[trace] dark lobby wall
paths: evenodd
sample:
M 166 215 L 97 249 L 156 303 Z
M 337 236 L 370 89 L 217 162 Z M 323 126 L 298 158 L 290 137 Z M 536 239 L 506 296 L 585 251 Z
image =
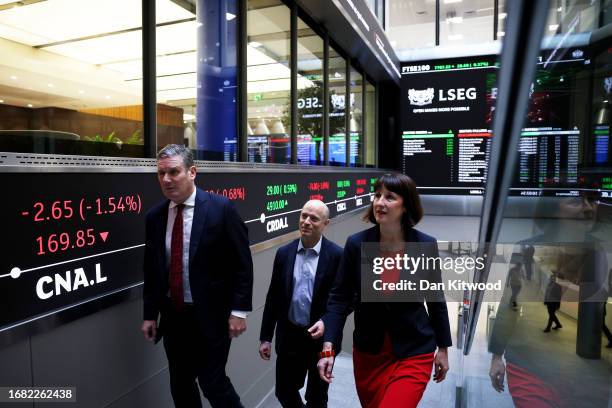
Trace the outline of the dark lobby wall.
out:
M 397 153 L 401 147 L 399 107 L 400 103 L 400 87 L 391 81 L 387 81 L 378 83 L 378 167 L 385 169 L 392 169 L 400 171 L 400 154 Z
M 145 407 L 151 408 L 172 406 L 166 358 L 161 344 L 154 346 L 143 339 L 140 329 L 142 318 L 142 301 L 138 299 L 119 304 L 0 349 L 0 386 L 76 386 L 77 403 L 69 406 L 87 408 L 98 407 L 121 408 Z M 257 253 L 253 257 L 254 266 L 253 311 L 247 319 L 248 331 L 233 342 L 227 367 L 230 376 L 246 407 L 255 407 L 274 387 L 274 362 L 265 362 L 258 357 L 260 323 L 277 246 Z M 326 231 L 326 237 L 343 246 L 348 236 L 371 225 L 361 222 L 361 211 L 333 222 Z M 351 350 L 352 327 L 350 320 L 345 329 L 343 349 Z M 46 408 L 66 407 L 67 404 L 44 403 L 35 405 Z M 33 404 L 19 403 L 1 406 L 20 408 L 33 407 Z

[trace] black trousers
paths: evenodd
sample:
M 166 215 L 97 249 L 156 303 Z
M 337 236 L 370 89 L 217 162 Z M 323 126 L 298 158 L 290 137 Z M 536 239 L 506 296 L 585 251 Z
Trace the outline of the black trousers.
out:
M 556 316 L 556 312 L 559 308 L 558 304 L 554 303 L 548 303 L 546 304 L 547 308 L 549 317 L 548 319 L 548 323 L 546 327 L 547 330 L 551 330 L 550 329 L 554 322 L 556 327 L 561 326 L 561 324 Z
M 213 407 L 242 407 L 240 399 L 226 374 L 225 370 L 231 342 L 229 336 L 219 339 L 211 339 L 204 336 L 202 332 L 193 306 L 186 306 L 180 311 L 173 310 L 170 305 L 162 313 L 162 321 L 160 325 L 163 331 L 163 340 L 169 366 L 171 392 L 176 408 L 200 408 L 202 405 L 197 383 L 201 389 L 203 394 Z
M 316 342 L 311 339 L 306 328 L 300 328 L 296 326 L 291 326 L 285 336 L 285 348 L 290 347 L 290 351 L 283 351 L 278 353 L 276 363 L 276 397 L 284 408 L 301 408 L 305 406 L 298 391 L 304 386 L 304 382 L 307 376 L 307 386 L 305 396 L 307 408 L 323 408 L 327 407 L 329 384 L 321 380 L 318 373 L 317 364 L 319 359 L 318 353 L 321 349 L 320 342 Z

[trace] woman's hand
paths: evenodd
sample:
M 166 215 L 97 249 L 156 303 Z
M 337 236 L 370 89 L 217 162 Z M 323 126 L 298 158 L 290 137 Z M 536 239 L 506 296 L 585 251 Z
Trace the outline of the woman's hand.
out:
M 503 360 L 501 355 L 493 354 L 491 362 L 491 366 L 489 375 L 491 380 L 492 387 L 498 392 L 504 392 L 504 380 L 506 368 Z
M 319 372 L 320 378 L 327 383 L 331 384 L 333 377 L 332 373 L 335 357 L 325 357 L 320 359 L 317 365 Z M 330 342 L 324 342 L 322 351 L 329 351 L 333 350 L 333 344 Z
M 434 381 L 438 383 L 444 380 L 449 369 L 448 357 L 447 348 L 445 347 L 443 348 L 438 348 L 438 351 L 435 356 L 434 361 L 435 372 L 433 377 Z

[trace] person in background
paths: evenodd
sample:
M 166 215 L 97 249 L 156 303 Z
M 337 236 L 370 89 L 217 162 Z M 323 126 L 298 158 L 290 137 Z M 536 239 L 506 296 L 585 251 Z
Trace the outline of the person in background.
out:
M 551 276 L 545 292 L 544 303 L 546 305 L 548 312 L 548 322 L 546 327 L 543 331 L 547 333 L 551 331 L 551 325 L 555 322 L 555 326 L 552 328 L 556 330 L 562 328 L 562 326 L 558 319 L 556 315 L 556 311 L 560 308 L 561 296 L 561 286 L 557 283 L 556 278 L 556 273 L 553 273 Z

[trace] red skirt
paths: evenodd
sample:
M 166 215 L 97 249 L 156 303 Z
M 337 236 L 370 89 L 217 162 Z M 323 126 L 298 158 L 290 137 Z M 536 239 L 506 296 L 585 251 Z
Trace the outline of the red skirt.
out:
M 535 375 L 524 369 L 511 363 L 507 363 L 507 378 L 509 390 L 516 408 L 563 408 L 569 406 L 561 398 L 556 390 L 554 390 L 551 386 Z
M 421 399 L 432 373 L 434 353 L 423 354 L 399 360 L 392 354 L 392 346 L 389 336 L 386 335 L 382 348 L 378 354 L 369 354 L 361 352 L 353 347 L 353 354 L 354 372 L 357 391 L 362 407 L 369 408 L 393 408 L 416 407 Z

